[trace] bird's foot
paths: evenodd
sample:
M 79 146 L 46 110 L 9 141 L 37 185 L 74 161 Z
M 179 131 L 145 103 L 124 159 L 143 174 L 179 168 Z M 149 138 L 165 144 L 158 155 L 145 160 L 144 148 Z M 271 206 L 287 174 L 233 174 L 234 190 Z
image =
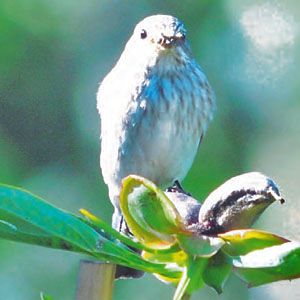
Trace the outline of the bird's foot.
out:
M 185 194 L 186 195 L 190 196 L 192 195 L 188 192 L 184 191 L 184 190 L 178 180 L 175 180 L 173 185 L 172 186 L 167 188 L 166 191 L 166 192 L 181 193 Z

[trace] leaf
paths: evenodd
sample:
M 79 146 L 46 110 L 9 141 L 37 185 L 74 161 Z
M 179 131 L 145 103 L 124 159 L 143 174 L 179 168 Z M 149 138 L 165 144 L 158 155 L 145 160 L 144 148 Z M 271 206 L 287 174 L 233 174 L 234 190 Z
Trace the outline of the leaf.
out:
M 158 264 L 143 260 L 138 254 L 119 241 L 113 241 L 112 237 L 107 238 L 105 233 L 102 235 L 79 218 L 55 207 L 36 196 L 19 188 L 4 185 L 0 185 L 0 238 L 3 238 L 42 246 L 86 253 L 95 257 L 98 259 L 139 269 L 147 272 L 158 273 L 171 278 L 180 276 L 181 272 L 177 270 L 169 270 L 165 263 Z
M 0 185 L 0 216 L 1 224 L 0 237 L 31 243 L 68 250 L 87 252 L 94 252 L 98 251 L 99 244 L 99 235 L 91 228 L 72 215 L 56 208 L 34 195 L 21 189 L 3 185 Z M 2 226 L 7 223 L 11 225 L 6 227 Z
M 134 236 L 143 244 L 151 248 L 157 249 L 161 249 L 168 247 L 176 242 L 174 234 L 184 232 L 184 226 L 180 216 L 174 205 L 161 190 L 156 187 L 153 183 L 146 179 L 138 176 L 130 175 L 123 180 L 123 184 L 120 196 L 120 204 L 125 220 Z
M 167 252 L 163 250 L 159 250 L 156 252 L 151 252 L 143 251 L 142 253 L 142 257 L 149 261 L 156 262 L 172 263 L 176 263 L 177 265 L 182 267 L 185 266 L 186 261 L 188 256 L 187 256 L 186 252 L 183 251 L 179 248 L 177 248 L 177 251 L 171 252 Z
M 220 251 L 218 253 L 210 258 L 206 267 L 203 273 L 203 279 L 206 284 L 211 287 L 215 289 L 218 294 L 221 294 L 223 290 L 225 283 L 229 276 L 232 268 L 231 262 L 229 262 L 227 256 L 226 258 L 225 254 Z
M 187 254 L 183 251 L 179 249 L 179 251 L 171 253 L 167 253 L 159 250 L 157 253 L 151 253 L 144 251 L 142 253 L 142 257 L 148 261 L 150 261 L 156 263 L 162 263 L 166 264 L 167 268 L 171 270 L 177 271 L 180 275 L 176 277 L 175 276 L 171 277 L 165 276 L 158 274 L 154 274 L 158 279 L 166 283 L 171 283 L 178 284 L 179 281 L 182 275 L 182 271 L 186 264 L 187 258 Z
M 219 234 L 218 236 L 223 239 L 226 243 L 222 249 L 226 254 L 230 256 L 234 256 L 243 255 L 254 250 L 262 249 L 268 247 L 282 244 L 288 242 L 288 240 L 274 234 L 264 231 L 252 229 L 246 229 L 242 230 L 235 230 L 227 232 L 223 234 Z
M 213 237 L 202 235 L 178 235 L 178 241 L 181 248 L 190 255 L 195 255 L 204 257 L 208 257 L 212 256 L 224 245 L 224 241 L 221 239 L 217 237 Z
M 243 256 L 239 256 L 233 259 L 234 272 L 245 281 L 247 282 L 250 287 L 257 286 L 275 281 L 299 278 L 300 276 L 300 243 L 296 242 L 288 242 L 283 244 L 270 247 L 259 250 L 253 251 Z
M 121 234 L 106 223 L 98 217 L 94 215 L 90 212 L 85 209 L 79 209 L 80 213 L 88 220 L 84 221 L 86 222 L 94 228 L 97 232 L 102 233 L 109 234 L 109 235 L 112 240 L 116 239 L 120 241 L 130 247 L 134 249 L 151 253 L 156 254 L 158 253 L 158 249 L 153 249 L 141 244 L 136 241 L 131 239 L 125 235 Z M 166 255 L 175 253 L 179 251 L 181 251 L 180 250 L 179 246 L 175 244 L 163 249 L 159 249 L 159 255 Z
M 83 252 L 82 249 L 81 249 L 62 239 L 49 235 L 45 233 L 36 234 L 28 233 L 24 232 L 20 229 L 16 231 L 12 230 L 6 230 L 9 228 L 4 228 L 4 227 L 0 225 L 0 237 L 3 238 L 14 241 L 37 245 L 41 246 L 48 247 L 65 250 L 79 252 Z
M 106 223 L 98 217 L 97 217 L 87 210 L 85 209 L 80 209 L 79 211 L 87 220 L 88 224 L 92 226 L 98 233 L 103 234 L 113 239 L 117 239 L 124 243 L 125 244 L 135 249 L 141 250 L 146 250 L 144 246 L 137 242 L 131 239 L 126 236 L 121 234 Z

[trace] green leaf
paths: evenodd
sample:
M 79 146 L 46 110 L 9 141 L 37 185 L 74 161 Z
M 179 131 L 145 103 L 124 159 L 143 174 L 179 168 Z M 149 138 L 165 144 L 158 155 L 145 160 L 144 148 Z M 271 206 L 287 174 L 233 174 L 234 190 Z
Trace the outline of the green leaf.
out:
M 182 271 L 186 265 L 187 258 L 187 254 L 179 248 L 177 248 L 177 251 L 168 253 L 165 251 L 157 250 L 157 252 L 149 252 L 143 251 L 142 253 L 142 257 L 148 261 L 156 263 L 162 263 L 166 264 L 167 268 L 171 270 L 176 271 L 181 275 L 177 276 L 173 276 L 173 277 L 156 274 L 155 275 L 158 279 L 164 282 L 171 283 L 177 285 L 182 275 Z
M 223 290 L 226 281 L 230 274 L 232 267 L 231 262 L 228 261 L 228 259 L 225 254 L 220 251 L 218 253 L 210 258 L 206 267 L 203 273 L 203 279 L 206 284 L 211 287 L 215 289 L 218 294 L 221 294 Z
M 260 250 L 253 251 L 243 256 L 239 256 L 233 259 L 234 270 L 238 276 L 248 283 L 248 286 L 252 287 L 276 281 L 298 278 L 300 277 L 300 243 L 296 242 L 289 242 Z
M 121 234 L 117 231 L 113 229 L 113 228 L 98 217 L 97 217 L 87 210 L 85 209 L 80 209 L 79 211 L 86 219 L 88 224 L 92 226 L 98 233 L 103 234 L 104 233 L 114 239 L 116 239 L 131 247 L 142 251 L 143 250 L 153 250 L 147 248 L 141 244 L 131 239 L 126 236 Z
M 67 250 L 86 252 L 96 252 L 99 248 L 99 234 L 91 228 L 74 216 L 56 208 L 34 195 L 21 189 L 3 185 L 0 185 L 0 218 L 2 226 L 0 228 L 0 237 L 45 246 Z
M 154 253 L 154 254 L 158 253 L 158 250 L 150 248 L 138 242 L 133 240 L 117 231 L 98 217 L 94 215 L 90 212 L 85 209 L 79 209 L 80 213 L 86 218 L 85 222 L 86 222 L 94 228 L 97 232 L 102 233 L 108 234 L 113 240 L 118 240 L 130 247 L 141 251 L 146 251 L 150 253 Z M 179 251 L 180 250 L 179 246 L 175 244 L 163 249 L 160 249 L 159 252 L 160 255 L 171 254 Z
M 0 223 L 0 237 L 5 239 L 37 245 L 41 246 L 54 248 L 78 252 L 83 252 L 81 249 L 70 243 L 62 239 L 46 233 L 36 228 L 35 232 L 25 232 L 21 225 L 16 226 L 2 220 Z
M 180 246 L 184 251 L 190 255 L 195 255 L 204 257 L 208 257 L 212 256 L 224 245 L 224 241 L 221 239 L 217 237 L 213 237 L 202 235 L 178 235 L 178 241 Z
M 138 254 L 119 241 L 115 241 L 112 237 L 107 237 L 107 232 L 102 235 L 79 218 L 55 207 L 36 196 L 19 188 L 4 185 L 0 185 L 0 238 L 3 238 L 26 243 L 72 251 L 82 252 L 93 256 L 98 259 L 139 269 L 147 272 L 158 273 L 171 278 L 177 278 L 182 274 L 176 270 L 170 270 L 165 263 L 157 264 L 143 260 Z
M 243 230 L 235 230 L 227 232 L 223 234 L 219 234 L 218 236 L 223 239 L 226 243 L 222 249 L 226 254 L 230 256 L 234 256 L 243 255 L 254 250 L 262 249 L 268 247 L 282 244 L 288 242 L 288 240 L 274 234 L 264 231 L 257 230 L 253 229 L 245 229 Z
M 159 188 L 147 179 L 137 176 L 130 175 L 123 180 L 123 185 L 120 197 L 120 205 L 126 221 L 131 231 L 140 242 L 151 248 L 161 249 L 167 247 L 168 247 L 176 242 L 174 234 L 184 232 L 184 226 L 180 216 L 174 205 Z

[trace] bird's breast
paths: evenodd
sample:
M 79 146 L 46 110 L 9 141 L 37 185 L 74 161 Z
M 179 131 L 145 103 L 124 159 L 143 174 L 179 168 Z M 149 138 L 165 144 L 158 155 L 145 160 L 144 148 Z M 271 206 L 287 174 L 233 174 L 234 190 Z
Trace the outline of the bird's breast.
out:
M 182 82 L 179 75 L 172 78 L 152 76 L 145 84 L 135 103 L 128 112 L 123 121 L 123 138 L 121 142 L 119 151 L 120 165 L 120 172 L 121 176 L 125 176 L 129 174 L 137 174 L 146 177 L 160 185 L 167 185 L 172 183 L 176 179 L 181 180 L 186 174 L 196 153 L 202 129 L 200 120 L 200 112 L 197 106 L 197 95 L 192 93 L 192 84 L 189 80 Z
M 160 68 L 151 69 L 148 73 L 132 73 L 118 86 L 106 87 L 110 82 L 105 83 L 104 88 L 101 94 L 103 98 L 106 90 L 114 90 L 110 102 L 106 101 L 102 105 L 101 120 L 102 134 L 101 167 L 105 181 L 117 191 L 121 184 L 121 180 L 130 174 L 134 174 L 146 177 L 161 186 L 170 185 L 175 180 L 183 180 L 193 161 L 199 144 L 199 139 L 203 134 L 211 117 L 212 111 L 212 101 L 210 97 L 207 80 L 197 64 L 189 69 L 173 69 L 163 73 L 159 72 Z M 111 95 L 106 95 L 106 100 Z

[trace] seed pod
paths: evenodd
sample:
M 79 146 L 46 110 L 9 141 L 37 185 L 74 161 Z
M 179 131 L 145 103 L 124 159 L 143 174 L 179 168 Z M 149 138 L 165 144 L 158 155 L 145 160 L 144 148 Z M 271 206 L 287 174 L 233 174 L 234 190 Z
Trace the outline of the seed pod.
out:
M 198 218 L 199 212 L 201 205 L 197 200 L 188 194 L 182 191 L 178 190 L 170 190 L 165 192 L 166 196 L 170 199 L 175 206 L 183 221 L 187 229 L 191 226 L 198 223 Z
M 211 193 L 204 202 L 199 212 L 198 225 L 198 232 L 202 234 L 212 235 L 236 229 L 249 228 L 267 207 L 272 203 L 277 200 L 283 204 L 284 200 L 281 196 L 277 185 L 273 180 L 258 172 L 250 172 L 234 177 L 227 181 Z

